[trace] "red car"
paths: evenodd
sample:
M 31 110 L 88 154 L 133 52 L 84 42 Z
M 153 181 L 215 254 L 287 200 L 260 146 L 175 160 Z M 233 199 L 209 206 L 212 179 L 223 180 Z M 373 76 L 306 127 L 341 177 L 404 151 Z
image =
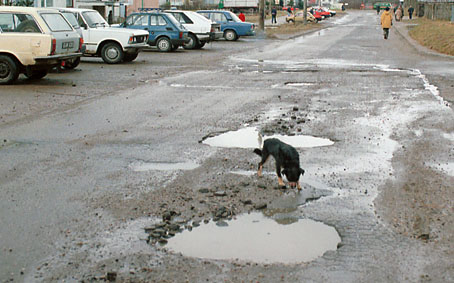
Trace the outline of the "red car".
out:
M 325 19 L 325 16 L 322 15 L 320 11 L 317 10 L 312 8 L 308 8 L 308 12 L 310 12 L 318 21 L 322 21 L 320 20 Z
M 331 13 L 330 12 L 323 9 L 319 7 L 312 7 L 310 8 L 317 12 L 321 14 L 319 15 L 326 17 L 324 18 L 331 17 Z

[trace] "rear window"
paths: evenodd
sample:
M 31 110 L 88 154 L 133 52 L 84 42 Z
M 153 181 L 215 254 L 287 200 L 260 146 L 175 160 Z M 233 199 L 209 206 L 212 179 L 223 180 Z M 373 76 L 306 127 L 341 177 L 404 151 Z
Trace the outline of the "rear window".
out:
M 44 20 L 50 29 L 50 30 L 55 32 L 66 31 L 71 31 L 73 30 L 69 23 L 67 22 L 63 16 L 63 15 L 55 13 L 44 13 L 40 15 Z

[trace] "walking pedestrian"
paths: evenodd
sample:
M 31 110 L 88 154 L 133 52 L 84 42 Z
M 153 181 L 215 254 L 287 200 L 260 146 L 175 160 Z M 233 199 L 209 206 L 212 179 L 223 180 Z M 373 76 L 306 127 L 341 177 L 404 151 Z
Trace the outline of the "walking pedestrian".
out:
M 275 7 L 273 7 L 271 11 L 272 19 L 272 24 L 276 23 L 277 25 L 276 14 L 277 16 L 277 11 Z
M 240 12 L 239 16 L 238 14 L 239 19 L 243 22 L 245 22 L 245 14 L 244 16 L 243 12 Z
M 112 11 L 109 11 L 108 18 L 108 23 L 109 25 L 113 24 L 113 16 Z
M 402 9 L 403 8 L 399 7 L 396 12 L 395 15 L 395 17 L 396 21 L 400 21 L 402 18 Z
M 414 9 L 411 5 L 408 10 L 409 16 L 410 21 L 412 19 L 412 15 L 414 11 Z
M 388 39 L 389 33 L 389 29 L 391 28 L 392 24 L 392 16 L 389 10 L 390 10 L 389 7 L 386 7 L 384 12 L 382 13 L 381 18 L 381 25 L 383 29 L 384 35 L 384 39 Z
M 342 3 L 342 8 L 341 6 L 342 11 L 345 11 L 346 7 L 345 9 L 345 3 Z
M 379 15 L 381 7 L 380 8 L 380 4 L 376 4 L 376 9 L 377 15 Z
M 287 9 L 288 15 L 289 16 L 291 16 L 292 12 L 290 5 Z

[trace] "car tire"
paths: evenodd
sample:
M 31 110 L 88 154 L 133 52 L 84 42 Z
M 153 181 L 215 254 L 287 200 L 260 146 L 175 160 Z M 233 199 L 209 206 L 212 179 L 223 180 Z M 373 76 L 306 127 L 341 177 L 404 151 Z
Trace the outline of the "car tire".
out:
M 16 80 L 17 80 L 19 73 L 19 68 L 17 64 L 11 57 L 4 55 L 0 55 L 0 83 L 1 85 L 6 84 L 8 84 Z
M 224 38 L 228 41 L 235 41 L 239 38 L 238 37 L 235 31 L 233 30 L 226 30 L 224 33 Z
M 111 42 L 104 45 L 101 50 L 101 56 L 104 62 L 108 64 L 116 64 L 122 61 L 124 57 L 124 53 L 120 45 L 116 43 Z
M 291 19 L 287 22 L 292 23 L 296 22 L 295 21 Z
M 159 38 L 156 44 L 157 47 L 159 51 L 164 52 L 168 52 L 172 50 L 172 45 L 170 39 L 169 39 L 166 37 L 163 37 Z
M 189 42 L 183 45 L 183 48 L 188 50 L 195 49 L 196 49 L 199 44 L 199 41 L 197 37 L 193 34 L 188 34 Z
M 34 21 L 35 20 L 25 20 L 17 27 L 17 31 L 20 32 L 40 32 L 40 30 Z
M 26 72 L 25 74 L 27 78 L 34 80 L 40 79 L 46 76 L 48 72 L 48 70 L 34 70 L 30 72 Z
M 137 52 L 133 53 L 125 53 L 123 58 L 123 62 L 131 62 L 135 60 L 138 56 L 139 53 Z
M 65 64 L 64 64 L 63 68 L 66 69 L 70 70 L 75 68 L 79 65 L 80 61 L 80 57 L 79 57 L 75 59 L 65 60 Z

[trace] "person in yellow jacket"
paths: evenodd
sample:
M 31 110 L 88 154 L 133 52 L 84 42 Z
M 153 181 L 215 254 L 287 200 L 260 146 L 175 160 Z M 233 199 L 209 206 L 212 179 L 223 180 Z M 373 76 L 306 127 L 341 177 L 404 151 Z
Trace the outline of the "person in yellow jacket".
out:
M 392 25 L 392 16 L 389 7 L 386 7 L 385 11 L 382 13 L 381 18 L 381 25 L 383 29 L 384 33 L 384 39 L 388 39 L 389 31 Z

